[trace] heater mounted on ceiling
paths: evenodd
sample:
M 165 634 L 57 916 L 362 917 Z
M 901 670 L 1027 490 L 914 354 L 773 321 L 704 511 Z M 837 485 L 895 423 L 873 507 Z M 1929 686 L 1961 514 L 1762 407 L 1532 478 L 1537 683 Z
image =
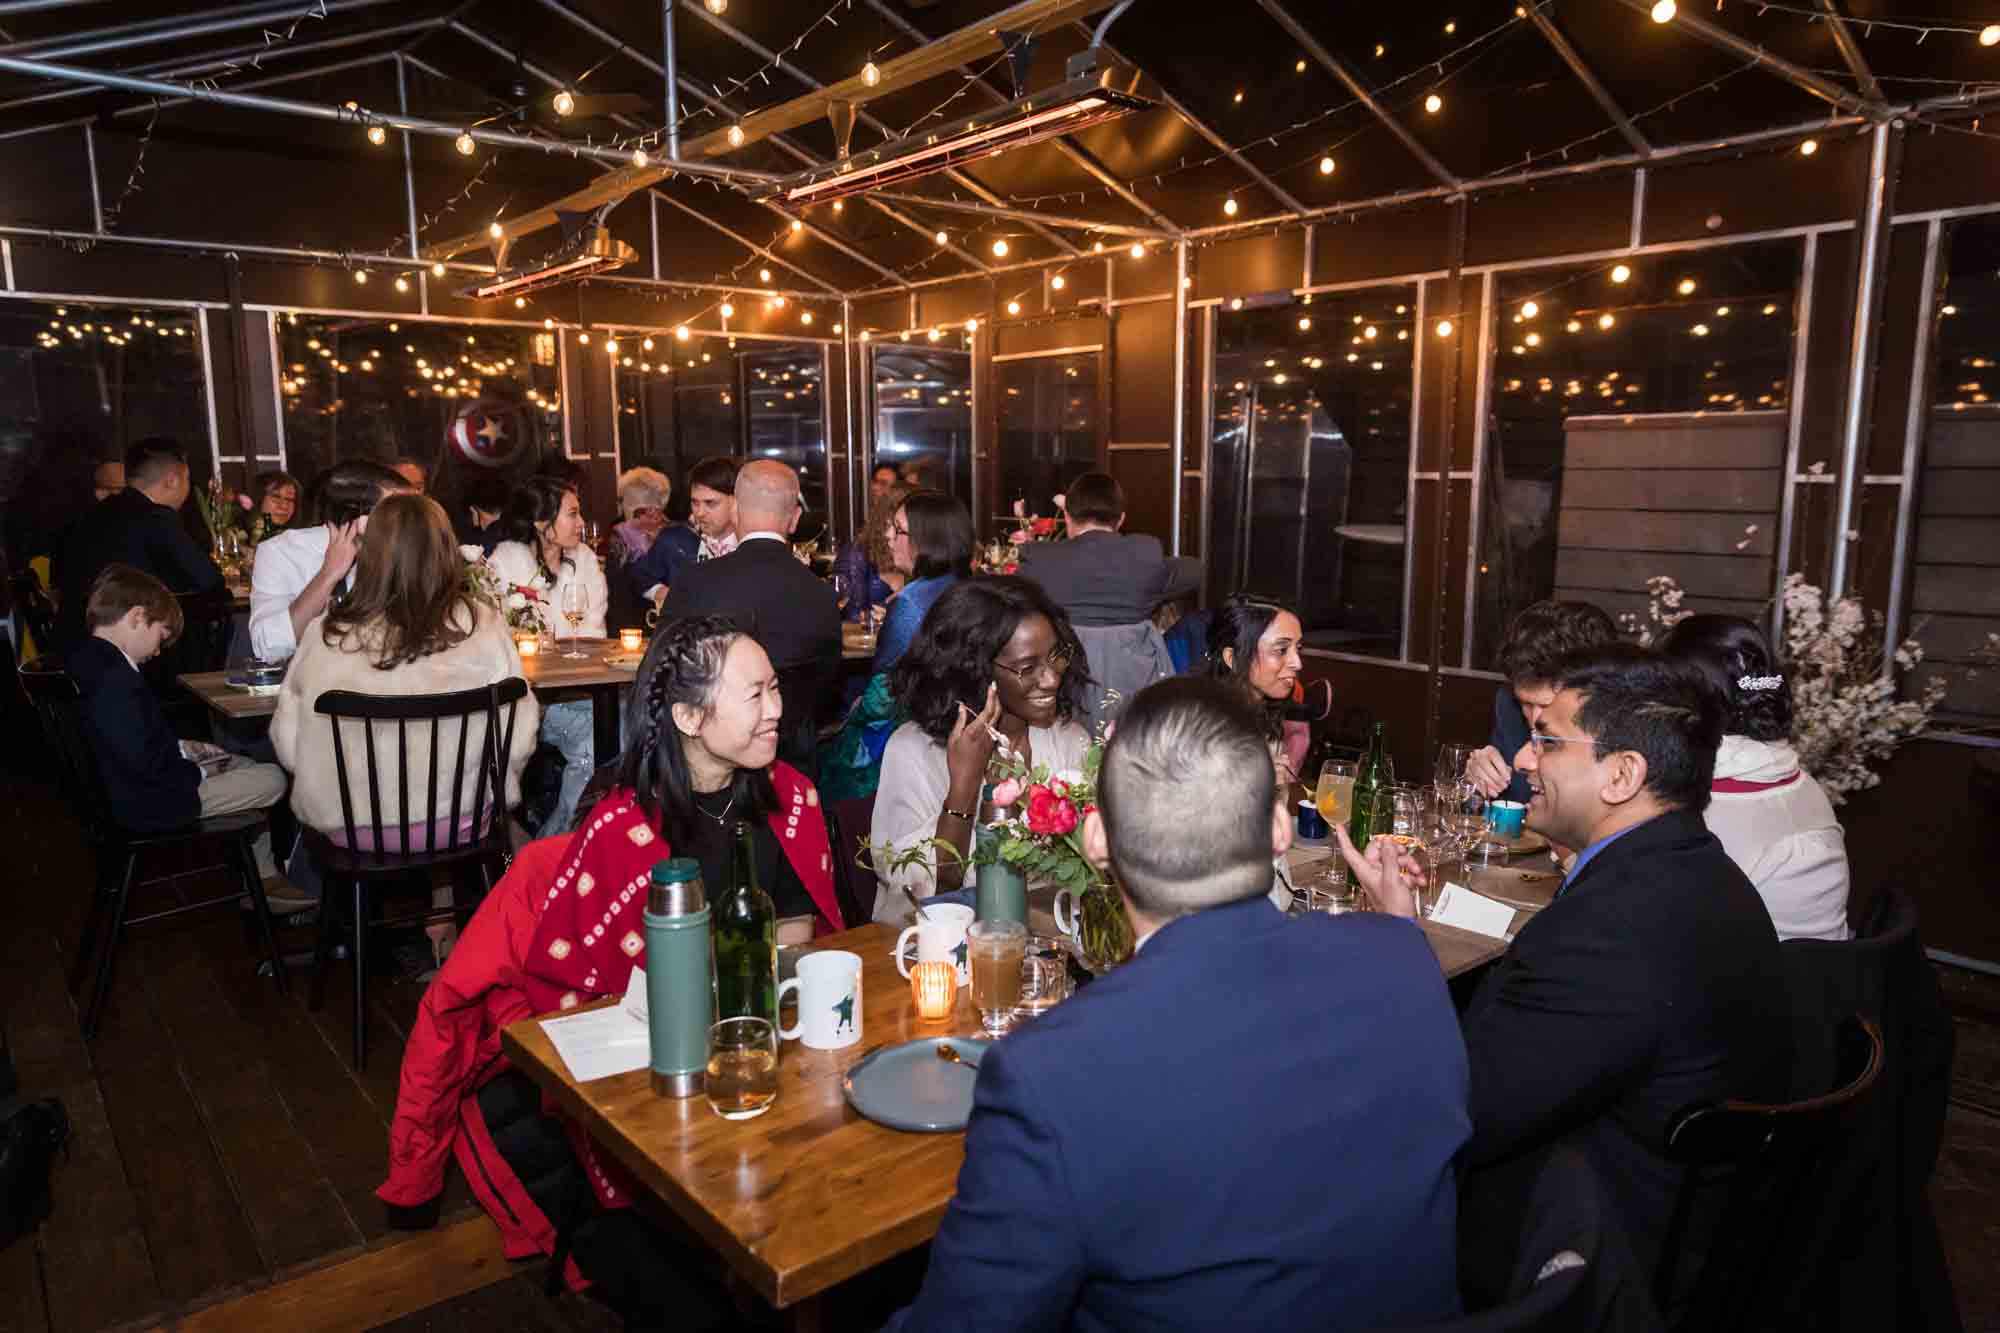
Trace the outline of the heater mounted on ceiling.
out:
M 523 294 L 548 286 L 615 270 L 636 261 L 637 253 L 632 247 L 612 236 L 604 225 L 594 224 L 580 228 L 556 250 L 530 265 L 501 272 L 473 284 L 457 293 L 463 297 L 482 299 Z
M 1140 73 L 1128 67 L 1100 63 L 1098 49 L 1090 48 L 1071 58 L 1062 83 L 994 109 L 896 139 L 830 165 L 783 178 L 760 197 L 797 208 L 836 199 L 947 169 L 1150 108 L 1155 103 L 1136 94 Z

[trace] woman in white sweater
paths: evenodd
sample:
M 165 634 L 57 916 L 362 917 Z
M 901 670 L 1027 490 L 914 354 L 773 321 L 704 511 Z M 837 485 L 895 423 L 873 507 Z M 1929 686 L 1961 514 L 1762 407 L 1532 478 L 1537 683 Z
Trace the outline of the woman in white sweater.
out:
M 313 710 L 316 699 L 330 689 L 393 697 L 445 693 L 474 688 L 523 674 L 506 622 L 496 610 L 471 598 L 464 589 L 463 560 L 443 509 L 425 496 L 403 493 L 385 497 L 373 512 L 346 601 L 311 622 L 301 636 L 279 694 L 270 734 L 279 759 L 292 776 L 291 806 L 303 823 L 340 841 L 346 838 L 330 718 Z M 411 829 L 384 832 L 386 842 L 428 846 L 426 826 L 452 815 L 448 805 L 434 811 L 429 804 L 429 728 L 410 728 L 405 739 L 411 775 L 425 787 L 410 794 Z M 519 798 L 519 774 L 534 746 L 538 708 L 531 694 L 516 705 L 500 815 Z M 368 768 L 358 723 L 349 722 L 342 736 L 357 828 L 367 817 Z M 467 821 L 484 731 L 483 721 L 465 738 L 462 821 Z M 376 773 L 383 810 L 400 809 L 397 766 L 379 747 Z M 440 740 L 447 752 L 436 788 L 443 803 L 454 789 L 453 758 L 460 753 L 455 727 Z M 448 830 L 438 829 L 441 846 Z
M 1660 651 L 1700 667 L 1724 694 L 1730 707 L 1726 733 L 1719 748 L 1705 822 L 1762 897 L 1780 939 L 1846 940 L 1852 936 L 1847 921 L 1849 874 L 1843 832 L 1821 787 L 1800 765 L 1790 739 L 1793 709 L 1790 683 L 1779 670 L 1764 635 L 1752 622 L 1733 615 L 1692 615 L 1671 628 Z
M 537 476 L 515 488 L 502 522 L 509 538 L 498 543 L 488 560 L 508 592 L 518 587 L 535 590 L 546 626 L 561 640 L 567 636 L 604 637 L 609 586 L 596 556 L 583 542 L 584 526 L 576 491 L 563 480 Z M 574 698 L 548 704 L 543 713 L 541 738 L 557 748 L 565 758 L 559 801 L 535 833 L 544 837 L 568 832 L 578 800 L 596 765 L 591 702 Z M 563 614 L 571 605 L 581 606 L 582 619 L 571 627 Z

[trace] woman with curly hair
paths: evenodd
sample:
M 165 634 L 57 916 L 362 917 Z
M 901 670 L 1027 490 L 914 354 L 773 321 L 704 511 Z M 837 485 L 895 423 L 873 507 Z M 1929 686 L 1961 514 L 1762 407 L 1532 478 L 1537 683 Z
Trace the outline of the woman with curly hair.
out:
M 912 490 L 895 484 L 872 502 L 856 538 L 842 549 L 835 563 L 835 572 L 844 576 L 850 593 L 842 614 L 845 620 L 857 621 L 872 608 L 886 605 L 903 587 L 907 576 L 896 567 L 889 542 L 895 516 Z
M 1847 915 L 1850 879 L 1842 829 L 1822 788 L 1801 766 L 1790 740 L 1793 720 L 1792 690 L 1760 628 L 1744 618 L 1720 614 L 1691 615 L 1672 626 L 1660 646 L 1661 654 L 1699 666 L 1729 704 L 1725 733 L 1717 752 L 1705 822 L 1762 897 L 1780 939 L 1804 938 L 1841 941 L 1851 938 Z
M 880 868 L 875 920 L 899 920 L 905 886 L 920 897 L 959 886 L 989 762 L 1001 740 L 1031 765 L 1047 764 L 1052 771 L 1080 770 L 1090 738 L 1076 718 L 1088 677 L 1081 644 L 1065 615 L 1032 580 L 1008 576 L 958 581 L 946 589 L 931 608 L 909 649 L 891 673 L 890 690 L 909 719 L 892 734 L 884 753 L 871 830 L 871 843 L 892 853 L 941 838 L 962 854 L 956 860 L 947 853 L 898 869 Z

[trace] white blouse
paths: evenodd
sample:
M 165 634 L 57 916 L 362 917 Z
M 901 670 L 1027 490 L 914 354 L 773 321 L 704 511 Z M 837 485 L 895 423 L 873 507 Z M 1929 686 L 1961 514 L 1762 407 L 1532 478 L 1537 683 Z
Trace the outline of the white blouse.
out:
M 1714 778 L 1725 789 L 1713 790 L 1704 816 L 1707 826 L 1749 879 L 1764 902 L 1780 939 L 1804 938 L 1840 941 L 1852 938 L 1847 919 L 1849 870 L 1841 827 L 1821 786 L 1799 767 L 1796 751 L 1786 743 L 1756 741 L 1740 735 L 1727 735 L 1717 751 Z
M 579 637 L 605 637 L 609 585 L 597 558 L 588 546 L 581 544 L 566 552 L 552 582 L 541 569 L 535 553 L 520 541 L 499 542 L 487 560 L 504 584 L 538 587 L 546 603 L 545 624 L 559 640 L 573 633 L 562 615 L 564 593 L 571 584 L 581 584 L 585 595 L 584 620 L 572 631 Z
M 931 739 L 915 722 L 905 722 L 892 734 L 883 755 L 870 835 L 871 844 L 892 854 L 918 845 L 933 837 L 951 784 L 945 746 Z M 1030 755 L 1035 766 L 1047 764 L 1052 772 L 1081 769 L 1090 738 L 1082 726 L 1073 721 L 1045 730 L 1031 727 L 1029 734 Z M 898 924 L 907 906 L 901 890 L 906 885 L 921 899 L 937 892 L 933 860 L 892 871 L 879 870 L 874 920 Z

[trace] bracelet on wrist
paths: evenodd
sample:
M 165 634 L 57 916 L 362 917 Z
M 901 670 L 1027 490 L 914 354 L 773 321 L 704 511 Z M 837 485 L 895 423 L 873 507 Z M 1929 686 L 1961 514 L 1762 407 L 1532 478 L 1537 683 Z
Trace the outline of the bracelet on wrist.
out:
M 943 816 L 958 819 L 969 824 L 973 822 L 974 818 L 972 814 L 956 809 L 947 804 L 942 809 Z

